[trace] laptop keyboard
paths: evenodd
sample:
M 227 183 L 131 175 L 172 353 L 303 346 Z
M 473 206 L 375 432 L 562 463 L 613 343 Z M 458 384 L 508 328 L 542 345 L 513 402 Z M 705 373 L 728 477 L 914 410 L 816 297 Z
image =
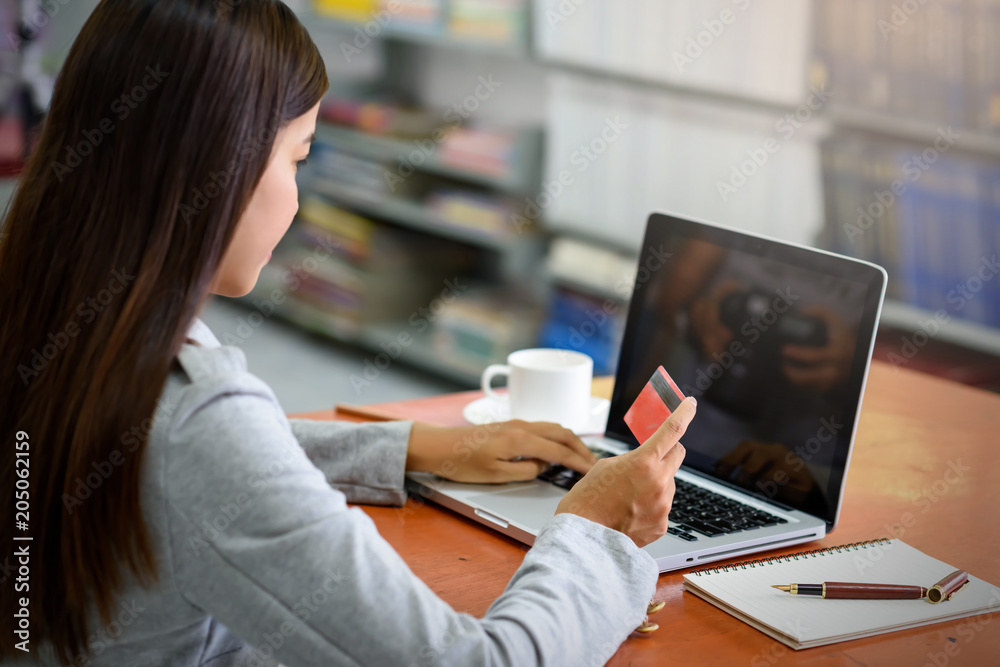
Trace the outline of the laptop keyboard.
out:
M 668 533 L 689 541 L 694 541 L 698 537 L 692 531 L 711 537 L 756 529 L 767 526 L 787 523 L 787 520 L 684 481 L 677 479 L 675 482 L 676 490 L 669 518 L 676 525 L 668 528 Z
M 574 470 L 561 465 L 556 464 L 551 466 L 537 477 L 538 480 L 550 482 L 565 489 L 571 489 L 584 475 Z M 608 458 L 616 455 L 614 453 L 603 449 L 589 448 L 598 458 Z
M 668 533 L 686 541 L 695 541 L 700 537 L 692 532 L 711 537 L 758 529 L 762 527 L 786 523 L 787 520 L 676 478 L 675 483 L 676 489 L 669 518 L 673 524 L 668 529 Z M 546 481 L 569 490 L 583 477 L 581 473 L 560 465 L 553 465 L 536 478 L 542 481 Z M 600 449 L 591 449 L 600 458 L 612 457 L 614 453 Z

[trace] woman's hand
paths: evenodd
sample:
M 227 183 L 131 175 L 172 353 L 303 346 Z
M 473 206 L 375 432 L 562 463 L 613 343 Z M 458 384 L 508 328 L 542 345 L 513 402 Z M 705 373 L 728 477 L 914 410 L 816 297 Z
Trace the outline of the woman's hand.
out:
M 598 461 L 593 470 L 575 485 L 559 503 L 556 513 L 573 513 L 628 535 L 640 548 L 664 535 L 668 527 L 668 518 L 675 490 L 674 475 L 683 461 L 686 449 L 678 442 L 696 412 L 696 401 L 688 396 L 653 435 L 638 448 L 615 457 Z
M 589 471 L 597 459 L 578 437 L 570 431 L 554 423 L 513 421 L 475 426 L 446 428 L 414 423 L 409 442 L 406 465 L 407 470 L 434 473 L 453 481 L 483 483 L 496 483 L 531 480 L 545 470 L 551 462 L 560 464 L 583 473 Z

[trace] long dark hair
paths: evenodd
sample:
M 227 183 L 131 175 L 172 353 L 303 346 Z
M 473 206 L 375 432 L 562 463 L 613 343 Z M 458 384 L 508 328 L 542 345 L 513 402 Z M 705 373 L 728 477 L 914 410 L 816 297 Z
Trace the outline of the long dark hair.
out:
M 102 0 L 81 30 L 56 81 L 48 116 L 0 232 L 0 356 L 0 435 L 5 453 L 0 463 L 0 616 L 9 624 L 27 597 L 32 643 L 48 639 L 64 661 L 86 650 L 87 612 L 96 606 L 106 624 L 129 571 L 146 586 L 155 581 L 158 567 L 141 511 L 139 482 L 146 437 L 171 365 L 206 294 L 235 228 L 266 167 L 277 131 L 315 106 L 329 87 L 325 67 L 312 39 L 291 10 L 278 0 Z M 30 589 L 16 586 L 19 563 L 13 546 L 30 545 Z M 7 629 L 0 634 L 0 656 L 13 655 L 18 637 Z

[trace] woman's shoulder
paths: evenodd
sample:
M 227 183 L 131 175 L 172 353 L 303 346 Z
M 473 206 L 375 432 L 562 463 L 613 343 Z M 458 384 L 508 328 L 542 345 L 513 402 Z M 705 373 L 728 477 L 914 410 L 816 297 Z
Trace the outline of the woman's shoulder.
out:
M 239 347 L 218 345 L 210 346 L 188 339 L 178 352 L 174 369 L 182 374 L 191 382 L 198 382 L 215 378 L 232 377 L 247 374 L 247 364 L 245 355 Z
M 250 412 L 258 412 L 262 407 L 283 415 L 276 397 L 268 385 L 248 371 L 245 354 L 238 347 L 221 345 L 215 346 L 185 343 L 177 355 L 160 397 L 151 435 L 153 439 L 166 438 L 196 415 L 206 412 L 213 414 L 213 421 L 223 423 L 239 421 Z

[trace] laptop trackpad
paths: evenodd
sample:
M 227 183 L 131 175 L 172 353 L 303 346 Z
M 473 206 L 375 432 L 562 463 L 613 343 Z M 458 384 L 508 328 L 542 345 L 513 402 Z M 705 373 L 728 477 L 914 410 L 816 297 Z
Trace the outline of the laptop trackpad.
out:
M 482 494 L 468 498 L 469 503 L 493 513 L 504 519 L 528 528 L 538 529 L 554 515 L 559 502 L 566 495 L 566 490 L 550 484 L 539 483 L 506 491 Z

